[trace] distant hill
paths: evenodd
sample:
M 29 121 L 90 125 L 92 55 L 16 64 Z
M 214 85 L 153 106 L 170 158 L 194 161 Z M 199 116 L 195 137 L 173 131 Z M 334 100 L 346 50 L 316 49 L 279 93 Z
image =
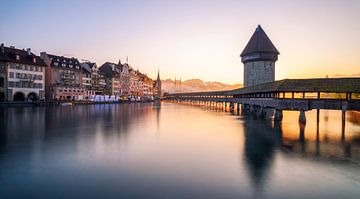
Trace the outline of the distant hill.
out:
M 360 73 L 355 73 L 357 74 L 347 74 L 349 75 L 343 74 L 335 74 L 334 77 L 360 77 Z
M 205 82 L 199 79 L 192 79 L 186 80 L 181 82 L 181 85 L 179 80 L 176 81 L 176 85 L 175 86 L 175 81 L 170 79 L 165 79 L 167 80 L 162 80 L 162 90 L 165 92 L 171 93 L 182 92 L 189 92 L 210 91 L 214 91 L 229 90 L 236 89 L 242 87 L 242 85 L 240 84 L 233 84 L 235 85 L 226 84 L 219 82 Z

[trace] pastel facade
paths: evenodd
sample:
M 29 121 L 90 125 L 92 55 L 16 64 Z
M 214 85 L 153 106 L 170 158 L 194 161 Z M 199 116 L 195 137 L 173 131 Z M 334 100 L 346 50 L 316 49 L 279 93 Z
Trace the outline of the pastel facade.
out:
M 14 47 L 5 47 L 4 44 L 1 44 L 0 51 L 0 101 L 32 101 L 45 100 L 45 82 L 44 78 L 46 65 L 39 56 L 37 56 L 32 53 L 30 47 L 26 50 L 17 49 Z
M 101 66 L 99 67 L 99 71 L 104 75 L 105 79 L 106 85 L 104 89 L 104 94 L 107 95 L 121 96 L 121 79 L 120 77 L 121 69 L 118 65 L 114 63 L 106 62 Z
M 83 74 L 83 70 L 78 59 L 48 54 L 46 52 L 42 52 L 41 57 L 47 65 L 46 74 L 46 93 L 47 99 L 52 100 L 82 100 L 86 95 L 86 89 L 83 85 L 83 80 L 82 78 Z

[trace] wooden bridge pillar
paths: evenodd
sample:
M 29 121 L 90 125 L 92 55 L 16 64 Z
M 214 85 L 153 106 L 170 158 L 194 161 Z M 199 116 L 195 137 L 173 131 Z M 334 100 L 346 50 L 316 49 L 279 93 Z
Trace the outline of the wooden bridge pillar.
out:
M 250 105 L 248 104 L 242 104 L 242 110 L 245 114 L 246 113 L 250 112 Z
M 300 110 L 299 121 L 301 124 L 306 124 L 306 119 L 305 110 Z
M 345 141 L 345 129 L 346 115 L 346 111 L 344 110 L 342 110 L 342 128 L 341 132 L 342 134 L 341 139 L 344 144 Z
M 230 110 L 234 110 L 234 103 L 232 102 L 230 102 L 229 106 Z
M 275 109 L 274 114 L 274 120 L 277 121 L 282 121 L 283 117 L 283 111 L 278 109 Z

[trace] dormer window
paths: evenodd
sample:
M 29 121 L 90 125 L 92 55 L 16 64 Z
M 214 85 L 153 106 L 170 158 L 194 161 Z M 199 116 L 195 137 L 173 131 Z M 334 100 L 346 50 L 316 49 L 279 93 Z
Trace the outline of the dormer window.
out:
M 20 60 L 20 55 L 16 55 L 16 60 Z

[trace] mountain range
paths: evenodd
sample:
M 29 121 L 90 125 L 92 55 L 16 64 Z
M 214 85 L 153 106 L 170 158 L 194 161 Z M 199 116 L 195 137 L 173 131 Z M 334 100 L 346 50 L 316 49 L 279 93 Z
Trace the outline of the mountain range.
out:
M 215 82 L 205 82 L 200 79 L 191 79 L 183 81 L 176 80 L 176 84 L 175 81 L 170 79 L 165 79 L 167 80 L 162 80 L 162 90 L 165 92 L 170 93 L 185 92 L 189 92 L 210 91 L 214 91 L 229 90 L 236 89 L 242 87 L 242 84 L 226 84 L 219 82 L 213 81 Z

